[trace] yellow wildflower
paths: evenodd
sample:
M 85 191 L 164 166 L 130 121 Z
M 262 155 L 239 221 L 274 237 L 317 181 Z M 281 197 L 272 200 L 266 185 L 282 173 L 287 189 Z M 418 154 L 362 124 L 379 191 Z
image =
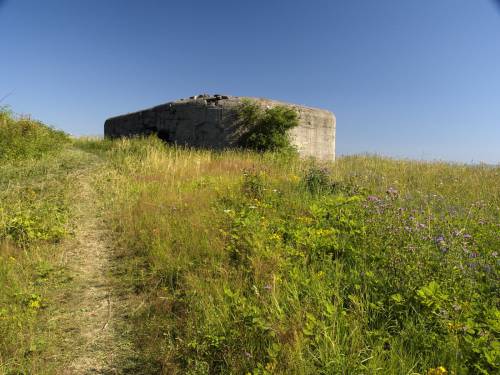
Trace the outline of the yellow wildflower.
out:
M 448 373 L 448 372 L 445 367 L 441 366 L 439 366 L 439 367 L 431 369 L 428 370 L 427 375 L 447 375 Z
M 270 238 L 272 240 L 280 241 L 281 239 L 280 235 L 276 233 L 275 233 L 271 235 Z

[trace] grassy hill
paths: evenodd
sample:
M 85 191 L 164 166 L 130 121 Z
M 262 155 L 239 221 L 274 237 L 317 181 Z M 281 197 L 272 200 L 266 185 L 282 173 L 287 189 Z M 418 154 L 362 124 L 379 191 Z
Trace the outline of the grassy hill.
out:
M 71 139 L 31 121 L 29 126 L 47 132 L 44 139 L 22 131 L 23 122 L 1 115 L 0 132 L 12 138 L 3 138 L 0 168 L 0 373 L 57 373 L 57 364 L 46 365 L 48 357 L 57 353 L 61 338 L 56 329 L 50 330 L 50 311 L 58 309 L 54 291 L 71 288 L 71 272 L 59 259 L 77 226 L 72 180 L 83 173 L 96 191 L 98 212 L 111 234 L 114 263 L 110 275 L 115 286 L 127 291 L 127 312 L 119 333 L 130 337 L 136 355 L 127 363 L 130 373 L 251 374 L 492 374 L 498 372 L 500 355 L 499 336 L 500 167 L 406 161 L 370 156 L 342 157 L 333 164 L 320 164 L 290 155 L 236 151 L 215 152 L 168 147 L 155 138 L 112 141 Z M 16 152 L 16 144 L 30 144 L 21 151 Z

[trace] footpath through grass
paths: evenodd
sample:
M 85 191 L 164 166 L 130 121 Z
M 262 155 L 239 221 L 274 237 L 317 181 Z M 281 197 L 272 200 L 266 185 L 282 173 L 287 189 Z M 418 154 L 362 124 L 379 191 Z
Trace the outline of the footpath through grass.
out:
M 60 338 L 54 336 L 48 318 L 54 306 L 48 297 L 53 290 L 69 284 L 71 276 L 64 267 L 63 255 L 60 250 L 61 242 L 71 234 L 70 194 L 73 174 L 85 165 L 82 155 L 69 147 L 70 141 L 68 137 L 37 122 L 26 119 L 17 120 L 8 113 L 0 112 L 0 374 L 44 373 L 55 364 L 47 362 L 47 353 L 58 347 Z
M 69 355 L 58 353 L 69 340 L 49 317 L 58 308 L 60 292 L 74 293 L 74 276 L 66 265 L 64 243 L 71 240 L 78 225 L 74 211 L 74 178 L 98 158 L 100 176 L 89 181 L 97 194 L 107 227 L 113 234 L 114 261 L 110 264 L 116 289 L 124 293 L 124 323 L 115 327 L 117 334 L 133 341 L 134 358 L 126 358 L 128 373 L 145 374 L 496 374 L 499 368 L 499 333 L 500 167 L 482 165 L 474 166 L 392 160 L 375 157 L 343 157 L 333 164 L 320 165 L 291 156 L 272 153 L 198 151 L 167 147 L 155 138 L 116 141 L 70 140 L 45 128 L 33 130 L 54 135 L 54 148 L 46 150 L 46 138 L 28 136 L 17 149 L 11 141 L 8 157 L 0 157 L 0 374 L 56 374 Z M 18 130 L 8 129 L 10 136 Z
M 0 189 L 0 374 L 75 374 L 114 369 L 118 352 L 129 355 L 126 338 L 115 335 L 114 322 L 118 304 L 110 289 L 108 274 L 112 268 L 110 251 L 103 235 L 106 231 L 99 219 L 99 205 L 94 198 L 94 183 L 99 171 L 105 164 L 98 156 L 81 150 L 76 142 L 36 121 L 15 118 L 9 114 L 0 112 Z

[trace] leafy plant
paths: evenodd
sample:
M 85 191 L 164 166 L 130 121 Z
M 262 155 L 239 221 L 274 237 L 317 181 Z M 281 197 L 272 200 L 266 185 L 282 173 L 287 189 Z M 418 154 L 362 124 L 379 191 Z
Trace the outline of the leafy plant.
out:
M 306 172 L 303 178 L 303 183 L 306 189 L 311 193 L 316 194 L 326 192 L 332 188 L 332 185 L 330 181 L 330 174 L 327 168 L 323 167 L 313 164 Z
M 238 111 L 239 121 L 240 125 L 244 127 L 246 131 L 241 140 L 240 144 L 241 146 L 259 151 L 268 151 L 291 150 L 292 148 L 289 137 L 288 131 L 298 125 L 298 113 L 292 108 L 284 106 L 277 106 L 270 108 L 263 109 L 260 105 L 254 102 L 248 101 L 242 104 Z
M 243 175 L 243 182 L 242 189 L 245 195 L 251 198 L 258 199 L 262 198 L 265 190 L 263 178 L 261 173 L 257 173 L 249 171 L 245 171 Z
M 60 151 L 63 145 L 69 142 L 69 137 L 63 132 L 51 128 L 38 121 L 25 117 L 16 118 L 10 111 L 0 108 L 0 160 L 17 160 L 29 158 L 38 158 L 45 154 Z

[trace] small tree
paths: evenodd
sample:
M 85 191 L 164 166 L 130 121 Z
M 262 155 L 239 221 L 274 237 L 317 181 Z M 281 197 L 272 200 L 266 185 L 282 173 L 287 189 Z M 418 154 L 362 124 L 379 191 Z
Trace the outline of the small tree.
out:
M 241 106 L 239 110 L 239 120 L 241 124 L 246 130 L 240 142 L 241 146 L 260 151 L 274 151 L 292 149 L 289 136 L 288 131 L 298 125 L 298 113 L 292 108 L 284 106 L 277 106 L 270 108 L 264 110 L 261 106 L 254 102 L 246 101 Z

